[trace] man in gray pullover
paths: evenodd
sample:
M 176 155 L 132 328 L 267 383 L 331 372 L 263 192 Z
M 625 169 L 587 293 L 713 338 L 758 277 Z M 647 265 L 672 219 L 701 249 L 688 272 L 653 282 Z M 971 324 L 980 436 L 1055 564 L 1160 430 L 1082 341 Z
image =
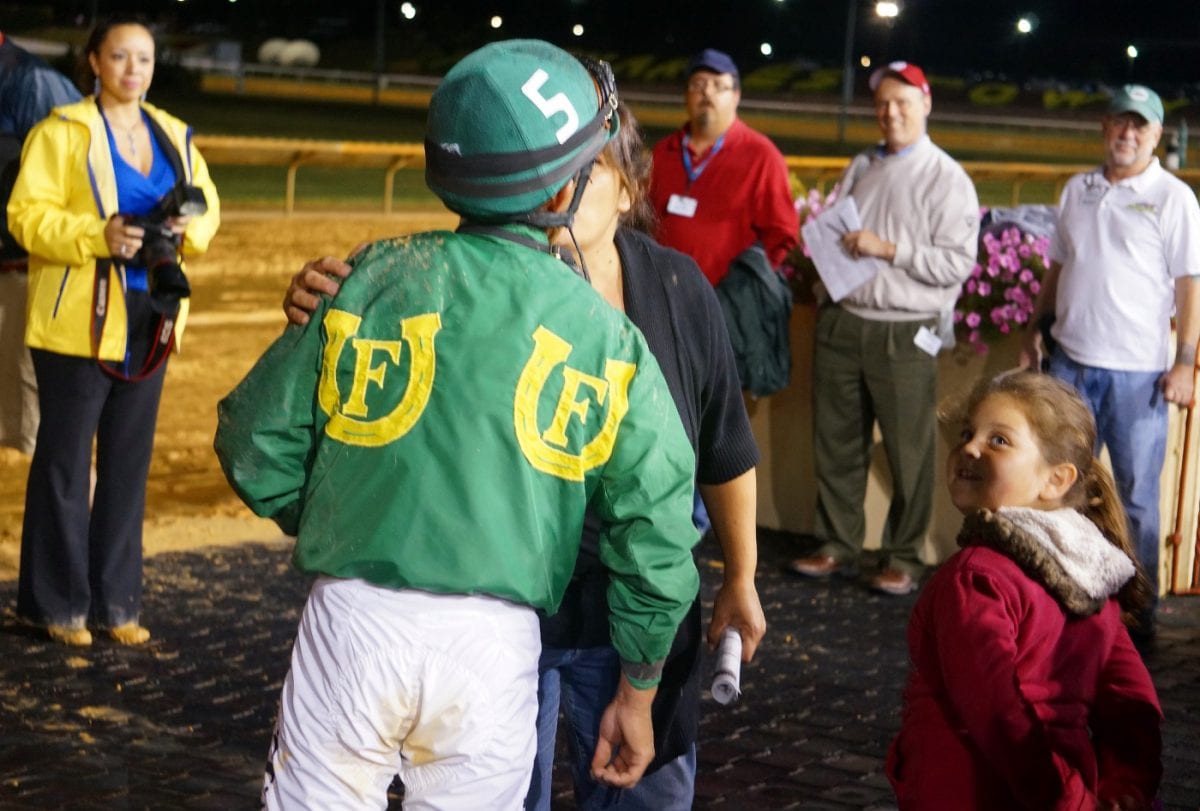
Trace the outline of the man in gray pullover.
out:
M 853 196 L 863 227 L 845 234 L 841 244 L 853 260 L 883 261 L 881 271 L 837 302 L 826 301 L 818 312 L 813 373 L 814 450 L 818 493 L 815 533 L 823 544 L 816 554 L 791 562 L 792 571 L 810 577 L 825 577 L 837 571 L 855 569 L 865 534 L 864 502 L 874 423 L 879 422 L 893 483 L 893 495 L 882 538 L 882 569 L 869 581 L 873 589 L 890 594 L 906 594 L 915 588 L 923 567 L 919 552 L 930 520 L 934 477 L 936 358 L 961 286 L 975 264 L 979 222 L 978 199 L 972 182 L 960 165 L 930 141 L 926 130 L 932 100 L 928 81 L 919 66 L 896 61 L 873 73 L 870 83 L 883 142 L 855 157 L 839 184 L 839 196 Z

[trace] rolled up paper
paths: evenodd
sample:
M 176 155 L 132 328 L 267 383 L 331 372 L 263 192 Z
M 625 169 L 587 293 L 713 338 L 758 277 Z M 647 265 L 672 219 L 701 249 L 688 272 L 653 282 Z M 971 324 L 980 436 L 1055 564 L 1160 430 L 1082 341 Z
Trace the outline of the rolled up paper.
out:
M 742 654 L 742 639 L 739 632 L 731 626 L 727 626 L 724 630 L 717 650 L 715 671 L 711 691 L 713 697 L 720 705 L 730 705 L 740 696 L 740 670 Z

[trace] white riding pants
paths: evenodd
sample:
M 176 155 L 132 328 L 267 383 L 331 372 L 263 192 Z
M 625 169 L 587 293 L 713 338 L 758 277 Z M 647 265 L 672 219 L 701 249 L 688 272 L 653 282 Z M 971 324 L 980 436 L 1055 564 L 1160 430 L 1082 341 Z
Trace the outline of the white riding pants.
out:
M 322 577 L 315 582 L 305 606 L 283 690 L 263 788 L 263 806 L 268 809 L 386 809 L 388 788 L 397 773 L 405 785 L 405 809 L 519 809 L 526 794 L 536 746 L 537 678 L 540 638 L 537 616 L 531 608 L 484 596 L 441 595 L 418 591 L 381 588 L 359 580 Z

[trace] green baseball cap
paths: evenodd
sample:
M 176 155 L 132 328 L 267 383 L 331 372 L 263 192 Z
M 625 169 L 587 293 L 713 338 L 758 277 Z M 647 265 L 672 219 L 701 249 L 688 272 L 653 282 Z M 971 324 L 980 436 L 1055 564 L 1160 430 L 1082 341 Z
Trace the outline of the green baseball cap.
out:
M 1115 92 L 1110 102 L 1108 110 L 1109 114 L 1118 114 L 1128 112 L 1136 113 L 1149 122 L 1162 124 L 1164 117 L 1164 106 L 1158 94 L 1149 88 L 1142 85 L 1127 84 Z
M 427 186 L 454 212 L 480 222 L 511 222 L 543 205 L 596 157 L 618 130 L 617 100 L 610 69 L 595 77 L 583 63 L 558 47 L 539 40 L 510 40 L 490 44 L 471 53 L 452 68 L 432 95 L 428 115 L 425 145 Z

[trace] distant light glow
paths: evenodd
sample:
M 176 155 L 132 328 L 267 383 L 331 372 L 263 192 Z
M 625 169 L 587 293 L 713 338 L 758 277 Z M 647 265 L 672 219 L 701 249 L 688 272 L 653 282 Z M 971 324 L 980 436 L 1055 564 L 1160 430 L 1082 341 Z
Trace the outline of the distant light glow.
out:
M 575 24 L 572 28 L 572 34 L 577 37 L 582 36 L 584 32 L 584 26 L 581 24 Z
M 894 19 L 899 15 L 900 11 L 899 3 L 891 0 L 881 0 L 876 3 L 875 10 L 877 16 L 887 19 Z
M 413 3 L 409 2 L 405 2 L 401 4 L 400 9 L 401 14 L 405 19 L 410 20 L 415 18 L 417 10 Z
M 503 18 L 499 15 L 494 15 L 490 20 L 490 25 L 493 29 L 497 29 L 501 28 L 503 24 Z
M 1126 54 L 1129 59 L 1137 59 L 1139 52 L 1135 45 L 1131 44 L 1126 47 Z
M 869 68 L 872 63 L 871 57 L 864 55 L 860 57 L 859 63 L 861 67 L 865 68 Z
M 1025 17 L 1018 18 L 1016 25 L 1016 30 L 1022 34 L 1028 34 L 1032 32 L 1033 26 L 1031 20 Z
M 760 53 L 765 56 L 771 56 L 773 52 L 773 46 L 767 42 L 763 42 L 760 46 Z

